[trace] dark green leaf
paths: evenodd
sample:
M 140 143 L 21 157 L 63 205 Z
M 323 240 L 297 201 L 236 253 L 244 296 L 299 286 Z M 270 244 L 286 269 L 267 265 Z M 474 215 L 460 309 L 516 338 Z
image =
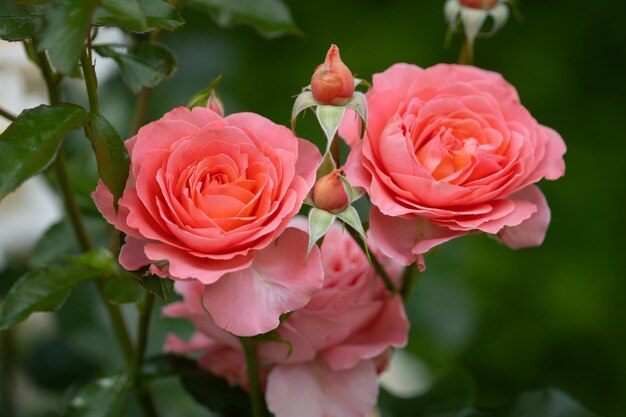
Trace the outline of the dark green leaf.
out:
M 136 32 L 145 32 L 147 27 L 146 17 L 137 0 L 102 0 L 101 7 L 94 12 L 93 20 L 99 24 L 103 25 L 118 26 Z
M 130 47 L 125 45 L 117 44 L 98 45 L 93 47 L 100 56 L 113 58 L 119 65 L 122 77 L 127 85 L 134 93 L 138 93 L 143 87 L 153 87 L 165 79 L 170 77 L 176 70 L 177 62 L 176 58 L 170 50 L 164 46 L 147 42 L 141 42 Z
M 30 38 L 36 30 L 40 22 L 40 18 L 43 12 L 44 8 L 40 6 L 19 6 L 5 0 L 0 3 L 0 38 L 11 41 L 17 41 Z
M 130 168 L 129 158 L 122 139 L 112 125 L 101 115 L 92 114 L 90 123 L 86 129 L 92 129 L 92 134 L 89 135 L 96 158 L 99 175 L 104 183 L 114 196 L 114 204 L 117 209 L 117 201 L 123 194 Z
M 148 272 L 148 273 L 139 277 L 139 281 L 142 286 L 147 290 L 162 300 L 162 301 L 167 302 L 173 290 L 173 281 L 169 279 L 159 277 Z
M 41 268 L 62 260 L 69 254 L 77 254 L 80 250 L 79 246 L 69 219 L 65 218 L 48 229 L 44 235 L 38 242 L 28 258 L 28 262 L 31 267 Z M 83 218 L 88 234 L 93 237 L 100 237 L 105 235 L 108 231 L 108 227 L 101 217 L 85 216 Z
M 194 360 L 170 355 L 162 355 L 148 359 L 144 366 L 144 376 L 154 377 L 159 376 L 178 376 L 187 392 L 198 402 L 214 412 L 218 413 L 224 417 L 251 417 L 250 398 L 241 388 L 230 386 L 225 380 L 212 375 L 198 368 Z
M 105 279 L 104 290 L 106 296 L 108 300 L 115 304 L 119 304 L 136 302 L 141 294 L 142 290 L 138 282 L 132 274 L 121 269 L 118 274 L 113 275 Z
M 102 248 L 96 248 L 80 255 L 69 258 L 72 263 L 89 267 L 98 271 L 104 280 L 104 290 L 108 300 L 116 304 L 132 302 L 136 301 L 142 291 L 134 275 L 122 268 L 108 249 Z
M 85 41 L 88 33 L 91 16 L 97 4 L 97 0 L 55 0 L 44 15 L 44 21 L 42 29 L 39 35 L 40 41 L 37 47 L 39 51 L 47 50 L 51 61 L 55 68 L 62 73 L 72 75 L 78 75 L 78 68 L 77 64 L 84 47 Z
M 61 104 L 54 106 L 42 105 L 38 107 L 24 111 L 19 116 L 0 136 L 0 199 L 16 188 L 27 179 L 43 170 L 52 162 L 63 139 L 68 132 L 84 124 L 88 115 L 80 106 L 69 104 Z
M 69 405 L 67 411 L 64 415 L 68 417 L 118 417 L 123 414 L 122 408 L 123 402 L 122 402 L 126 381 L 126 376 L 122 375 L 97 379 L 84 386 L 72 400 Z
M 31 314 L 38 311 L 54 311 L 60 307 L 78 284 L 85 281 L 98 278 L 101 274 L 94 269 L 81 265 L 71 265 L 66 267 L 53 266 L 45 269 L 28 272 L 19 279 L 11 289 L 4 300 L 0 314 L 0 330 L 5 330 L 24 320 Z
M 163 0 L 107 0 L 103 3 L 103 7 L 99 8 L 94 12 L 93 19 L 94 24 L 100 26 L 117 26 L 132 32 L 143 33 L 159 28 L 170 31 L 174 31 L 184 24 L 184 21 L 178 12 L 174 7 Z
M 245 24 L 256 28 L 259 32 L 268 37 L 275 37 L 287 33 L 297 33 L 298 29 L 293 20 L 289 10 L 282 0 L 187 0 L 186 5 L 211 15 L 220 26 L 229 26 L 233 24 Z
M 147 17 L 147 27 L 161 28 L 169 31 L 173 31 L 177 29 L 185 23 L 176 8 L 171 5 L 164 0 L 138 0 Z

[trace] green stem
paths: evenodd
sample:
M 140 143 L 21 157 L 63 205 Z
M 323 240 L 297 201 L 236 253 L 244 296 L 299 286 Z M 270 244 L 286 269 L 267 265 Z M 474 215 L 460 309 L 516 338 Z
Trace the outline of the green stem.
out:
M 157 417 L 158 413 L 151 396 L 149 392 L 138 385 L 138 378 L 136 377 L 142 364 L 151 308 L 153 300 L 149 302 L 149 308 L 145 309 L 147 317 L 141 316 L 139 324 L 140 330 L 137 350 L 133 353 L 133 348 L 125 322 L 119 308 L 107 300 L 103 290 L 103 284 L 100 280 L 98 284 L 100 294 L 105 304 L 128 366 L 133 376 L 133 386 L 135 389 L 135 397 L 139 404 L 145 417 Z M 92 62 L 90 45 L 88 44 L 86 48 L 82 53 L 80 61 L 83 72 L 89 103 L 91 113 L 95 114 L 99 114 L 99 105 L 97 91 L 97 80 L 94 67 Z M 93 130 L 87 126 L 85 130 L 86 134 L 90 136 L 93 135 Z M 94 138 L 90 137 L 93 143 Z M 113 239 L 116 238 L 114 234 Z
M 256 351 L 256 346 L 255 341 L 250 338 L 241 337 L 240 342 L 243 348 L 246 360 L 248 380 L 249 392 L 251 400 L 252 413 L 253 417 L 267 417 L 267 410 L 262 392 L 261 392 L 259 375 L 258 362 Z
M 405 268 L 402 278 L 402 286 L 400 290 L 400 294 L 404 301 L 408 300 L 416 283 L 421 273 L 418 268 L 416 263 L 413 263 Z
M 91 249 L 91 243 L 81 216 L 80 210 L 74 198 L 74 193 L 67 169 L 67 166 L 64 151 L 62 147 L 58 152 L 55 165 L 57 176 L 62 192 L 66 209 L 80 246 L 83 251 L 87 251 Z
M 5 331 L 0 332 L 0 398 L 4 405 L 4 409 L 7 411 L 8 415 L 12 415 L 15 411 L 16 397 L 15 383 L 16 363 L 14 337 L 15 335 L 13 329 L 8 329 Z
M 466 39 L 463 44 L 458 60 L 458 64 L 469 65 L 473 65 L 474 59 L 474 46 L 473 42 L 470 42 Z
M 16 120 L 17 118 L 18 117 L 14 115 L 8 111 L 0 107 L 0 116 L 1 116 L 7 119 L 12 122 Z
M 97 80 L 94 67 L 91 58 L 87 52 L 87 48 L 82 54 L 80 61 L 83 70 L 83 74 L 88 95 L 90 111 L 95 114 L 99 114 L 99 107 L 97 91 Z
M 393 294 L 397 294 L 398 290 L 389 276 L 380 262 L 372 252 L 367 250 L 366 244 L 356 231 L 350 227 L 346 227 L 351 235 L 358 245 L 359 245 L 366 255 L 369 253 L 370 262 L 379 276 L 380 276 L 384 283 L 387 290 Z
M 140 315 L 138 325 L 138 336 L 134 359 L 134 372 L 137 373 L 141 367 L 147 344 L 147 338 L 151 316 L 153 305 L 154 305 L 155 297 L 151 292 L 145 292 L 145 299 L 142 305 L 140 305 Z
M 104 291 L 104 282 L 100 280 L 101 281 L 96 281 L 98 292 L 106 309 L 115 334 L 123 354 L 125 362 L 129 367 L 132 366 L 133 360 L 133 352 L 132 343 L 123 317 L 121 311 L 118 307 L 107 300 Z
M 136 134 L 143 124 L 147 110 L 149 101 L 153 89 L 147 88 L 143 88 L 139 94 L 138 94 L 136 103 L 135 110 L 131 124 L 131 129 L 130 134 L 131 136 Z

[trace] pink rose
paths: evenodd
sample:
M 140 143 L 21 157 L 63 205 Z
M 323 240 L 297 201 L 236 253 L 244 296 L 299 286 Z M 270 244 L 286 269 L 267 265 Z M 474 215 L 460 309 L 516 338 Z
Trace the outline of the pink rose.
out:
M 566 148 L 558 133 L 538 123 L 520 103 L 516 90 L 498 74 L 469 66 L 442 64 L 426 69 L 407 64 L 396 64 L 373 78 L 373 87 L 367 94 L 369 117 L 364 139 L 360 141 L 360 125 L 352 114 L 346 115 L 339 133 L 353 147 L 344 169 L 352 185 L 365 187 L 374 206 L 370 214 L 371 236 L 386 255 L 408 264 L 434 246 L 471 231 L 480 231 L 498 235 L 503 242 L 514 248 L 539 245 L 543 241 L 550 218 L 549 209 L 541 192 L 533 184 L 544 178 L 552 180 L 562 177 L 565 168 L 563 158 Z
M 148 264 L 154 273 L 178 280 L 194 279 L 205 284 L 206 307 L 220 327 L 242 336 L 264 333 L 278 326 L 280 314 L 303 307 L 322 284 L 323 274 L 318 253 L 313 253 L 306 262 L 307 234 L 297 229 L 286 230 L 274 244 L 270 245 L 285 229 L 298 210 L 314 182 L 321 155 L 314 145 L 293 135 L 290 130 L 253 113 L 239 113 L 223 118 L 207 108 L 197 107 L 192 110 L 183 107 L 172 110 L 160 119 L 141 128 L 137 135 L 126 142 L 131 162 L 131 170 L 124 194 L 119 201 L 119 211 L 115 213 L 110 192 L 101 182 L 92 197 L 107 220 L 127 235 L 118 260 L 126 268 L 132 271 Z
M 280 336 L 291 344 L 293 352 L 289 356 L 287 343 L 270 342 L 260 345 L 258 351 L 260 362 L 269 365 L 262 372 L 267 375 L 266 386 L 266 397 L 269 408 L 278 417 L 302 416 L 321 417 L 332 415 L 363 417 L 375 406 L 378 391 L 377 374 L 382 371 L 389 357 L 391 347 L 401 347 L 406 344 L 409 325 L 400 296 L 391 296 L 357 244 L 339 225 L 335 224 L 326 235 L 321 250 L 325 277 L 324 286 L 303 309 L 294 312 L 277 329 Z M 240 350 L 239 358 L 243 357 L 237 339 L 219 329 L 208 315 L 201 310 L 202 289 L 192 282 L 177 282 L 174 288 L 183 295 L 184 300 L 164 307 L 165 316 L 188 318 L 198 330 L 214 344 L 204 351 L 204 369 L 246 387 L 245 366 L 242 360 L 224 359 L 228 369 L 211 369 L 208 364 L 220 362 L 223 354 L 231 349 Z M 194 346 L 202 348 L 196 340 L 187 345 L 171 335 L 166 346 L 167 351 L 185 354 Z M 389 259 L 382 260 L 392 279 L 399 280 L 403 268 Z M 218 356 L 213 354 L 216 343 L 222 347 Z

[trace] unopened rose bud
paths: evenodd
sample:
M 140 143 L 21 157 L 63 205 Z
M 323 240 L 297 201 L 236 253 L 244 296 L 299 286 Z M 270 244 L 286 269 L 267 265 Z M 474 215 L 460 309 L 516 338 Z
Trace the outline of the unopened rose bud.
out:
M 314 186 L 312 198 L 314 203 L 317 208 L 333 213 L 338 213 L 343 211 L 350 205 L 350 200 L 345 188 L 339 176 L 340 169 L 335 169 L 335 170 L 319 179 Z
M 215 92 L 216 91 L 212 91 L 208 99 L 207 103 L 207 107 L 211 110 L 223 117 L 224 115 L 224 106 L 222 101 L 219 97 Z
M 338 47 L 333 44 L 327 53 L 325 62 L 317 67 L 311 79 L 311 89 L 314 97 L 318 102 L 323 104 L 340 105 L 347 103 L 354 93 L 354 79 L 350 70 L 341 60 Z
M 471 8 L 486 10 L 492 9 L 494 7 L 498 4 L 500 0 L 459 0 L 460 4 L 463 6 Z

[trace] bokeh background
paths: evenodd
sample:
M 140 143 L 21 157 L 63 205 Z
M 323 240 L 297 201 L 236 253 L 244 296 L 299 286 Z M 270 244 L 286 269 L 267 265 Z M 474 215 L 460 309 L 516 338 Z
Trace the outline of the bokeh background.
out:
M 602 0 L 588 2 L 525 0 L 519 4 L 523 20 L 512 19 L 494 39 L 477 41 L 475 65 L 499 72 L 517 88 L 523 103 L 540 122 L 559 131 L 568 145 L 566 177 L 540 184 L 552 208 L 552 224 L 542 248 L 512 251 L 485 236 L 464 237 L 443 246 L 427 259 L 428 268 L 421 278 L 407 307 L 413 325 L 407 351 L 421 362 L 423 384 L 460 369 L 472 381 L 478 406 L 500 405 L 522 390 L 555 385 L 598 414 L 608 417 L 626 417 L 626 276 L 625 272 L 626 193 L 626 137 L 623 126 L 626 115 L 626 7 L 622 1 Z M 254 111 L 287 126 L 294 97 L 307 82 L 332 42 L 340 46 L 342 58 L 356 75 L 367 79 L 396 62 L 410 62 L 424 67 L 457 59 L 461 38 L 455 37 L 448 48 L 444 47 L 446 28 L 442 13 L 443 1 L 320 0 L 316 1 L 286 1 L 302 34 L 267 40 L 248 27 L 218 28 L 209 17 L 193 11 L 182 12 L 187 24 L 175 33 L 164 35 L 164 41 L 179 57 L 179 71 L 154 91 L 147 116 L 154 120 L 173 107 L 183 105 L 218 74 L 225 75 L 219 87 L 227 112 Z M 77 291 L 55 317 L 40 315 L 16 331 L 12 367 L 17 376 L 22 416 L 55 415 L 72 391 L 89 378 L 122 367 L 117 348 L 90 286 Z M 110 78 L 100 89 L 103 112 L 121 132 L 127 132 L 135 101 L 119 77 Z M 83 207 L 93 210 L 88 197 L 95 184 L 95 168 L 79 135 L 68 144 L 72 169 Z M 202 416 L 207 412 L 196 406 L 174 381 L 159 383 L 157 400 L 164 416 Z M 186 324 L 155 318 L 148 352 L 159 352 L 167 331 L 190 332 Z M 27 260 L 13 260 L 0 275 L 0 295 L 21 272 Z M 310 115 L 298 125 L 300 136 L 321 139 Z M 66 84 L 66 95 L 81 100 L 76 90 Z M 101 228 L 94 211 L 93 230 Z M 130 317 L 137 313 L 131 309 L 125 310 Z

